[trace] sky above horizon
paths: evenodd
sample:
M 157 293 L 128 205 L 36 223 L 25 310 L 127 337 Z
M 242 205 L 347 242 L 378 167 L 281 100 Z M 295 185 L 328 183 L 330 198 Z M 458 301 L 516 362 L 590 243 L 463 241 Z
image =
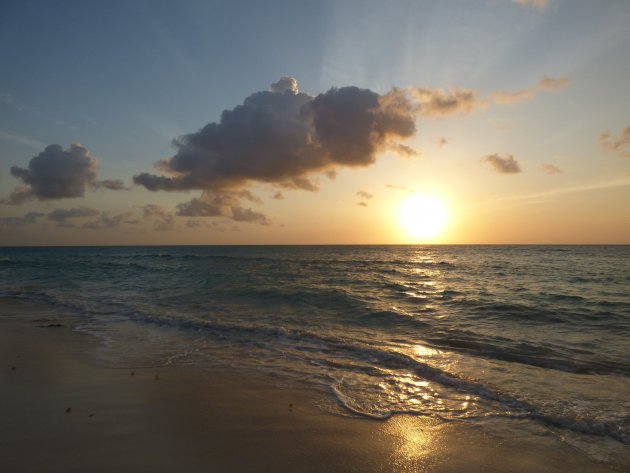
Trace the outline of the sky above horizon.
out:
M 4 1 L 0 23 L 0 245 L 202 244 L 593 243 L 630 243 L 630 2 L 562 0 L 230 2 L 190 1 L 81 2 Z M 446 226 L 434 235 L 411 233 L 400 213 L 415 195 L 439 200 L 447 211 Z

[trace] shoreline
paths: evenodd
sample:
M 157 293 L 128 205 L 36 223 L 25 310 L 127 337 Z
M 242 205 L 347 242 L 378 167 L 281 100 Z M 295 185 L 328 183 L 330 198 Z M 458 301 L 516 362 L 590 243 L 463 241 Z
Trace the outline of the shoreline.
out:
M 57 317 L 47 307 L 0 298 L 0 385 L 0 410 L 3 421 L 0 431 L 0 470 L 25 472 L 246 471 L 294 472 L 299 471 L 335 471 L 528 472 L 590 471 L 595 473 L 616 471 L 555 438 L 500 438 L 473 425 L 398 414 L 384 421 L 330 414 L 318 408 L 312 394 L 304 389 L 279 388 L 262 377 L 248 376 L 246 380 L 225 368 L 200 369 L 171 366 L 156 368 L 112 368 L 95 363 L 89 354 L 100 341 L 72 329 L 72 318 Z

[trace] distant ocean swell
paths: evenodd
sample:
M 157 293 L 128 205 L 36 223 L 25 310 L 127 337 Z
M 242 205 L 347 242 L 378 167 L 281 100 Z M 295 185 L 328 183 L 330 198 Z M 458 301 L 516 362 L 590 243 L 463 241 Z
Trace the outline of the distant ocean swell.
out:
M 107 361 L 118 365 L 191 363 L 204 368 L 218 362 L 241 369 L 270 372 L 291 382 L 306 383 L 333 396 L 348 412 L 380 420 L 399 413 L 438 417 L 448 421 L 480 421 L 494 418 L 529 419 L 554 430 L 630 444 L 630 360 L 627 355 L 630 332 L 630 247 L 260 247 L 0 249 L 0 299 L 19 299 L 41 303 L 82 317 L 81 328 L 117 346 L 107 354 Z

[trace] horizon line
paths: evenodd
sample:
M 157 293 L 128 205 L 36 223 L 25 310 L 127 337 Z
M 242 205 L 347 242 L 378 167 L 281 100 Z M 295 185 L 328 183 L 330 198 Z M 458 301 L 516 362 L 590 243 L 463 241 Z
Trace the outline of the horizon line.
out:
M 349 247 L 372 246 L 440 246 L 444 247 L 449 246 L 630 246 L 630 242 L 625 243 L 306 243 L 302 244 L 292 243 L 255 244 L 251 243 L 235 244 L 228 243 L 198 244 L 104 244 L 100 245 L 78 244 L 74 245 L 70 244 L 46 245 L 0 245 L 0 249 L 23 248 L 125 248 L 152 247 L 324 247 L 345 246 Z

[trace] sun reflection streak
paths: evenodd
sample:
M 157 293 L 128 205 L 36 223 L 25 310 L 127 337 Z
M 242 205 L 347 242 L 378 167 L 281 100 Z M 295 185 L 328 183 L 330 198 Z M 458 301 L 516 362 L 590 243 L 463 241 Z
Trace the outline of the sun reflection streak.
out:
M 430 471 L 440 453 L 444 448 L 441 442 L 440 429 L 436 426 L 437 422 L 433 419 L 404 416 L 395 416 L 388 421 L 387 430 L 394 440 L 394 450 L 392 456 L 393 471 L 407 472 Z

